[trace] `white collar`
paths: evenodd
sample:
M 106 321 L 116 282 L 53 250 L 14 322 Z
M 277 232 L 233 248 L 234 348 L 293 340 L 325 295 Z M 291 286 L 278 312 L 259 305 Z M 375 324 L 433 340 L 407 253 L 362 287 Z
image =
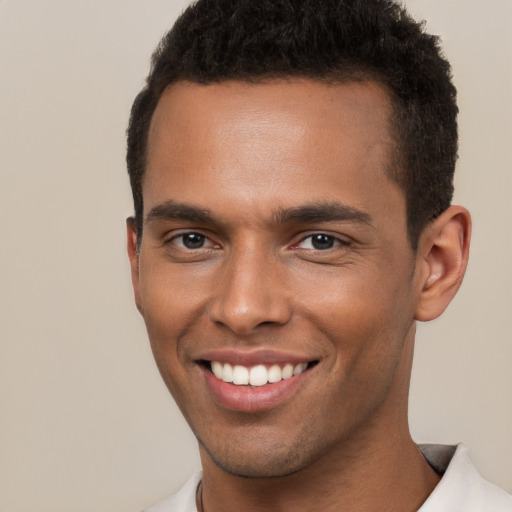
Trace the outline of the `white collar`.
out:
M 418 512 L 512 512 L 512 496 L 501 489 L 482 478 L 470 460 L 468 449 L 462 442 L 455 446 L 437 445 L 418 445 L 421 451 L 429 463 L 442 477 L 439 483 Z

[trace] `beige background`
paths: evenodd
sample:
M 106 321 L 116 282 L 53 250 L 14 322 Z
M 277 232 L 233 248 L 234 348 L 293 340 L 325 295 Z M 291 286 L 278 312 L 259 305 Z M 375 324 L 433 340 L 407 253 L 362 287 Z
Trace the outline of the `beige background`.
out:
M 100 512 L 135 511 L 176 489 L 199 464 L 193 438 L 156 373 L 143 326 L 132 302 L 127 260 L 124 251 L 124 218 L 131 213 L 131 201 L 124 163 L 125 129 L 129 108 L 147 73 L 150 53 L 187 0 L 0 0 L 0 337 L 0 512 Z M 461 155 L 458 168 L 456 201 L 469 207 L 474 215 L 474 241 L 469 271 L 461 292 L 442 320 L 420 326 L 411 396 L 411 426 L 417 440 L 453 443 L 463 439 L 470 447 L 473 458 L 484 475 L 512 492 L 512 232 L 512 156 L 512 2 L 508 0 L 411 0 L 407 2 L 414 14 L 428 19 L 428 29 L 443 36 L 460 94 Z

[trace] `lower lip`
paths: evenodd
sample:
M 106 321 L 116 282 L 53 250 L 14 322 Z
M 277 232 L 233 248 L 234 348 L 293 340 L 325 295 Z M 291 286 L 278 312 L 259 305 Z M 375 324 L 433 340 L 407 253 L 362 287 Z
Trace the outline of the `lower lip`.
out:
M 282 380 L 276 383 L 272 383 L 262 386 L 243 386 L 225 382 L 217 378 L 207 368 L 202 368 L 207 385 L 219 404 L 224 407 L 236 411 L 252 413 L 268 410 L 273 408 L 284 402 L 294 394 L 307 376 L 309 369 L 303 372 L 290 378 Z

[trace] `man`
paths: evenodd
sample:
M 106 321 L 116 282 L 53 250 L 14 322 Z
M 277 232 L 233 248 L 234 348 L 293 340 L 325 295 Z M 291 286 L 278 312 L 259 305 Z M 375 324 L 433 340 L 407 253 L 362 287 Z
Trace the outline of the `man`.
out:
M 453 172 L 457 153 L 456 92 L 436 38 L 427 34 L 395 2 L 379 0 L 201 0 L 185 11 L 156 51 L 147 84 L 134 103 L 128 133 L 128 163 L 136 214 L 128 223 L 128 246 L 136 304 L 146 323 L 152 349 L 162 377 L 198 439 L 203 470 L 176 495 L 147 510 L 154 511 L 284 510 L 365 511 L 511 511 L 512 497 L 479 477 L 463 447 L 416 446 L 408 430 L 407 403 L 416 321 L 427 321 L 440 316 L 459 288 L 467 264 L 471 221 L 466 209 L 451 205 Z

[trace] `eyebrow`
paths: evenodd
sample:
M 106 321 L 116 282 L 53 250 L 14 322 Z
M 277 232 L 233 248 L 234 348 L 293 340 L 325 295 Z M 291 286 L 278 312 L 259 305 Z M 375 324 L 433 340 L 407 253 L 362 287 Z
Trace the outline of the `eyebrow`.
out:
M 351 221 L 371 225 L 372 221 L 371 216 L 367 213 L 350 206 L 335 202 L 320 202 L 288 208 L 279 208 L 272 213 L 272 224 L 279 225 L 290 223 L 310 223 L 340 221 Z M 145 219 L 146 223 L 161 220 L 181 220 L 206 224 L 217 223 L 216 219 L 209 209 L 168 200 L 151 209 Z
M 191 205 L 182 203 L 178 203 L 172 200 L 168 200 L 151 209 L 151 211 L 146 215 L 145 222 L 148 223 L 158 220 L 182 220 L 201 223 L 213 223 L 215 220 L 209 209 L 201 208 Z
M 372 217 L 367 213 L 350 206 L 335 202 L 318 203 L 285 209 L 280 209 L 275 212 L 273 217 L 276 224 L 281 224 L 294 222 L 305 223 L 327 222 L 334 221 L 354 221 L 360 223 L 372 225 Z

